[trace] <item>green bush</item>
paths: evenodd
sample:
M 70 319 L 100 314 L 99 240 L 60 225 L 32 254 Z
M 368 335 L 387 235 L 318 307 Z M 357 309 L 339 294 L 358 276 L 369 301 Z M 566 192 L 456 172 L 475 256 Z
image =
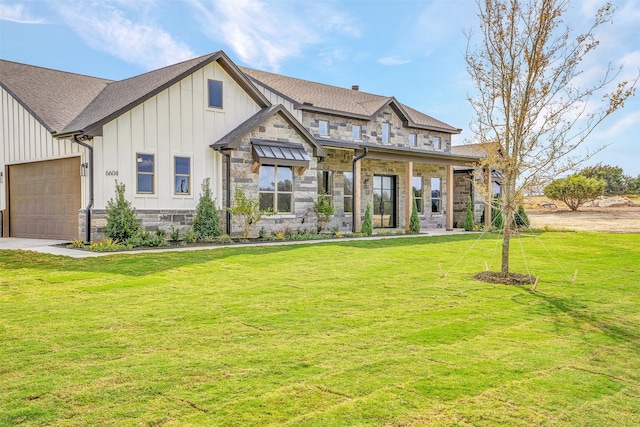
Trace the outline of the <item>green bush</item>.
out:
M 528 216 L 525 211 L 524 206 L 521 204 L 519 204 L 515 216 L 515 223 L 517 227 L 522 228 L 528 228 L 530 224 L 530 222 Z
M 198 240 L 212 239 L 222 234 L 222 230 L 220 226 L 220 221 L 219 214 L 212 196 L 210 185 L 210 179 L 206 178 L 202 184 L 202 191 L 196 210 L 192 225 L 194 231 L 198 237 Z
M 468 199 L 465 220 L 463 224 L 463 227 L 465 231 L 473 231 L 474 229 L 474 225 L 473 204 L 471 198 L 469 197 Z
M 544 188 L 544 195 L 553 200 L 559 200 L 563 202 L 573 211 L 577 210 L 580 206 L 587 202 L 591 201 L 604 194 L 606 185 L 605 181 L 594 178 L 588 178 L 582 175 L 573 175 L 565 178 L 554 180 Z
M 317 199 L 314 203 L 314 207 L 318 217 L 318 228 L 320 232 L 331 219 L 335 212 L 333 202 L 330 196 L 326 194 L 320 194 Z
M 191 244 L 195 243 L 198 239 L 198 236 L 195 231 L 191 228 L 185 232 L 185 233 L 183 237 L 183 242 L 187 244 Z
M 413 234 L 417 234 L 420 233 L 420 220 L 418 214 L 418 212 L 416 200 L 414 195 L 413 199 L 411 216 L 410 217 L 409 229 L 409 233 Z
M 249 236 L 251 227 L 256 225 L 264 215 L 272 215 L 276 212 L 269 210 L 265 211 L 260 209 L 260 196 L 252 198 L 247 195 L 242 187 L 236 187 L 234 191 L 234 203 L 232 207 L 227 208 L 230 214 L 236 216 L 240 217 L 243 225 L 243 239 L 247 239 Z
M 132 206 L 130 202 L 126 200 L 124 196 L 125 192 L 125 184 L 116 182 L 116 199 L 111 199 L 107 202 L 106 209 L 106 226 L 104 232 L 106 237 L 114 240 L 123 242 L 136 234 L 140 229 L 140 223 L 137 217 L 136 210 Z
M 369 203 L 368 202 L 366 208 L 365 212 L 364 221 L 361 228 L 361 233 L 365 235 L 366 236 L 371 236 L 373 233 L 373 228 L 371 212 L 371 207 Z M 354 212 L 354 216 L 355 215 L 360 213 Z

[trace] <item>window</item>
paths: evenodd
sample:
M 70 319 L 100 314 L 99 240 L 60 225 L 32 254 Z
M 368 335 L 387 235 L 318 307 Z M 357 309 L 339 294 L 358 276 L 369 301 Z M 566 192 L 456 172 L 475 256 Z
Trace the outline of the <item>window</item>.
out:
M 143 154 L 137 153 L 137 193 L 154 194 L 154 154 Z
M 389 123 L 382 123 L 382 142 L 389 142 L 390 131 L 390 127 Z
M 332 173 L 329 171 L 318 171 L 318 194 L 320 195 L 324 194 L 330 196 L 332 193 Z
M 415 147 L 417 146 L 416 139 L 416 134 L 410 134 L 409 137 L 409 144 L 411 147 Z
M 209 107 L 214 108 L 222 108 L 223 104 L 222 82 L 215 80 L 208 80 L 208 103 Z
M 433 142 L 434 149 L 441 149 L 441 141 L 440 137 L 434 137 Z
M 431 178 L 431 213 L 441 213 L 441 178 Z
M 498 182 L 494 181 L 492 181 L 492 195 L 496 196 L 500 196 L 501 194 L 501 186 Z
M 423 213 L 423 208 L 422 185 L 422 177 L 413 177 L 412 180 L 413 194 L 417 208 L 418 213 Z
M 357 140 L 361 139 L 361 126 L 359 125 L 353 125 L 352 128 L 352 138 Z
M 259 180 L 260 210 L 272 210 L 281 213 L 292 213 L 292 207 L 293 179 L 292 167 L 284 166 L 274 166 L 264 165 L 260 167 Z
M 321 120 L 318 122 L 319 130 L 319 135 L 322 136 L 327 136 L 329 135 L 328 122 L 323 120 Z
M 175 194 L 190 194 L 190 157 L 178 157 L 177 155 L 174 159 L 174 171 L 175 175 L 174 182 L 174 190 Z
M 344 212 L 347 213 L 353 212 L 353 172 L 344 172 Z

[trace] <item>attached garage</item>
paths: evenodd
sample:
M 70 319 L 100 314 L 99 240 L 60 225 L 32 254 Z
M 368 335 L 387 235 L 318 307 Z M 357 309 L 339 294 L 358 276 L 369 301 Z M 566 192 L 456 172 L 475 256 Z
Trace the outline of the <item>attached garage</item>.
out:
M 81 208 L 80 157 L 12 165 L 8 166 L 8 176 L 9 236 L 14 237 L 71 240 L 78 238 L 78 212 Z

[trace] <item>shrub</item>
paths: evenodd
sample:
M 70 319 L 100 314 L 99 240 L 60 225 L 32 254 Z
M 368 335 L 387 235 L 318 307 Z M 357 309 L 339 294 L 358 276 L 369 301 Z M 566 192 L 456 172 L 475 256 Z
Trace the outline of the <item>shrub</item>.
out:
M 251 226 L 255 225 L 264 215 L 272 215 L 273 211 L 268 211 L 260 210 L 260 198 L 258 197 L 252 198 L 247 196 L 243 188 L 241 187 L 236 187 L 234 193 L 234 203 L 232 207 L 228 208 L 229 213 L 235 216 L 239 216 L 243 225 L 243 238 L 246 239 L 249 237 Z
M 72 248 L 84 248 L 84 241 L 81 239 L 74 239 L 68 246 Z
M 137 217 L 136 210 L 132 206 L 130 202 L 126 200 L 124 196 L 125 192 L 125 184 L 116 182 L 116 199 L 111 199 L 107 202 L 106 209 L 106 219 L 107 223 L 104 232 L 106 237 L 116 241 L 125 241 L 139 231 L 140 227 L 140 223 Z
M 185 232 L 185 233 L 183 237 L 183 242 L 187 244 L 191 244 L 195 243 L 198 239 L 198 236 L 195 231 L 191 228 Z
M 172 224 L 170 234 L 171 240 L 175 241 L 175 242 L 179 241 L 180 237 L 180 230 L 174 226 Z
M 92 243 L 89 247 L 90 250 L 99 252 L 116 251 L 126 249 L 125 245 L 122 244 L 115 240 L 111 238 L 106 238 L 100 241 Z
M 199 240 L 204 240 L 207 238 L 214 238 L 222 234 L 219 215 L 218 211 L 212 198 L 212 193 L 210 187 L 210 179 L 206 178 L 202 184 L 202 191 L 196 210 L 192 225 L 194 231 L 198 237 Z
M 371 207 L 369 203 L 367 203 L 364 219 L 361 229 L 361 233 L 365 235 L 366 236 L 371 236 L 373 233 L 373 228 L 371 212 Z M 354 212 L 353 215 L 360 214 L 355 212 Z
M 230 236 L 226 234 L 222 234 L 216 238 L 216 243 L 223 244 L 227 244 L 232 243 L 232 240 Z
M 521 203 L 517 209 L 514 220 L 517 227 L 522 228 L 528 228 L 530 224 L 530 222 L 528 216 L 525 211 L 524 207 Z
M 463 224 L 463 227 L 465 231 L 473 231 L 474 227 L 473 205 L 470 197 L 468 199 L 465 220 Z
M 416 200 L 414 195 L 413 199 L 411 216 L 410 217 L 409 229 L 409 233 L 416 234 L 420 233 L 420 220 L 418 214 L 418 212 Z
M 545 196 L 553 200 L 558 200 L 562 201 L 568 206 L 570 210 L 575 211 L 582 205 L 587 202 L 591 201 L 604 194 L 606 183 L 601 180 L 593 178 L 588 178 L 582 175 L 573 175 L 565 178 L 554 180 L 544 188 L 544 192 Z
M 333 202 L 330 196 L 326 194 L 320 194 L 317 199 L 314 203 L 314 207 L 317 214 L 318 218 L 319 229 L 322 230 L 331 219 L 335 212 Z

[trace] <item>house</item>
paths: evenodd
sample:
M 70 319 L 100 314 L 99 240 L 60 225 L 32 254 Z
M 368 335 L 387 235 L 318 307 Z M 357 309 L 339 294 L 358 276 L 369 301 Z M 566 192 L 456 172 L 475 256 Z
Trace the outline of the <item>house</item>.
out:
M 356 86 L 346 89 L 236 66 L 224 52 L 219 51 L 118 82 L 0 60 L 1 111 L 0 198 L 3 236 L 96 240 L 102 238 L 107 201 L 114 197 L 116 181 L 126 184 L 126 198 L 133 203 L 145 228 L 187 227 L 193 218 L 203 180 L 208 179 L 221 213 L 232 204 L 233 189 L 240 185 L 250 197 L 260 196 L 263 209 L 271 208 L 277 214 L 263 218 L 258 226 L 266 230 L 315 228 L 318 222 L 313 206 L 319 194 L 329 194 L 337 210 L 330 228 L 359 231 L 367 204 L 371 204 L 375 228 L 407 229 L 414 197 L 417 203 L 423 228 L 453 228 L 454 167 L 472 164 L 478 156 L 451 153 L 451 137 L 460 130 L 400 103 L 394 98 L 365 93 Z M 221 215 L 228 234 L 238 234 L 242 228 L 225 214 Z

